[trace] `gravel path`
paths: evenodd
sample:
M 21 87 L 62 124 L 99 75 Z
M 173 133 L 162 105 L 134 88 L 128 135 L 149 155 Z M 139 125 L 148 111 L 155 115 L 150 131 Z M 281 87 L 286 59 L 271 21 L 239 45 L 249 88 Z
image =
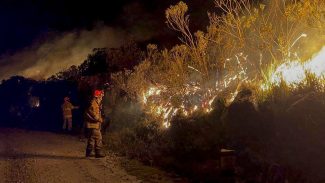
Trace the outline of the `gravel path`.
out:
M 84 158 L 85 142 L 80 142 L 76 137 L 46 132 L 39 132 L 16 129 L 0 129 L 0 182 L 21 183 L 99 183 L 142 182 L 174 182 L 171 178 L 165 177 L 160 177 L 154 180 L 141 180 L 137 177 L 129 173 L 123 168 L 121 158 L 109 153 L 106 158 L 99 159 L 91 158 Z

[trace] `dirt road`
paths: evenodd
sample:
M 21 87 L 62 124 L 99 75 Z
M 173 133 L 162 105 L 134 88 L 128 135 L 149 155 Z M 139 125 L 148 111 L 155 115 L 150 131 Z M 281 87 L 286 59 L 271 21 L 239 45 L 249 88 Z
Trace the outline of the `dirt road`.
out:
M 84 154 L 85 142 L 80 142 L 76 137 L 46 132 L 39 132 L 16 129 L 0 129 L 0 182 L 21 183 L 93 183 L 102 182 L 106 183 L 133 182 L 173 182 L 173 180 L 167 177 L 161 177 L 150 180 L 141 180 L 141 178 L 132 175 L 123 168 L 120 158 L 112 154 L 108 154 L 106 158 L 101 159 L 89 158 L 84 158 Z

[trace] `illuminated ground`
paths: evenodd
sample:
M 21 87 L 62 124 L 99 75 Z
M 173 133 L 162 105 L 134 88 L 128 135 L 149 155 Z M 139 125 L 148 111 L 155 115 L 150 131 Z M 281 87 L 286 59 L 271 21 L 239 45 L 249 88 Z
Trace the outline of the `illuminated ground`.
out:
M 84 150 L 85 144 L 81 142 L 75 137 L 45 132 L 36 132 L 14 129 L 0 129 L 0 178 L 1 182 L 41 183 L 50 182 L 71 183 L 108 182 L 112 183 L 117 182 L 172 182 L 171 180 L 156 173 L 161 171 L 153 171 L 149 177 L 157 180 L 139 180 L 143 178 L 134 176 L 134 173 L 126 171 L 128 164 L 126 160 L 110 154 L 105 159 L 88 159 L 84 158 Z M 135 168 L 133 164 L 133 169 L 139 172 L 144 171 L 148 174 L 148 169 L 144 168 L 146 166 L 140 166 Z

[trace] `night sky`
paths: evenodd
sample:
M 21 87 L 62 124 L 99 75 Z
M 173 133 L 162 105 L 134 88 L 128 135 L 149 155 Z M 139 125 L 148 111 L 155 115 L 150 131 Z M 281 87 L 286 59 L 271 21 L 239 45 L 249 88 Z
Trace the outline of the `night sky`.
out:
M 6 0 L 0 2 L 0 20 L 1 24 L 0 35 L 0 53 L 1 57 L 0 64 L 0 73 L 2 66 L 6 66 L 7 73 L 0 75 L 0 79 L 12 75 L 26 73 L 25 68 L 32 67 L 48 60 L 53 60 L 54 55 L 47 58 L 47 53 L 43 53 L 42 56 L 32 54 L 44 50 L 42 45 L 51 43 L 51 50 L 59 50 L 58 47 L 66 47 L 61 44 L 61 40 L 66 39 L 66 34 L 73 33 L 78 35 L 68 44 L 79 46 L 77 40 L 85 39 L 82 36 L 85 31 L 90 38 L 93 31 L 97 35 L 101 30 L 110 28 L 111 36 L 118 39 L 121 32 L 123 34 L 134 35 L 136 41 L 146 41 L 169 47 L 177 41 L 177 33 L 168 29 L 165 23 L 165 9 L 179 2 L 178 0 L 120 0 L 116 1 L 100 0 L 82 1 L 76 0 Z M 200 29 L 205 29 L 208 21 L 206 10 L 213 11 L 213 0 L 207 0 L 202 2 L 201 0 L 183 1 L 188 4 L 190 11 L 191 27 L 194 31 Z M 113 44 L 89 44 L 95 46 L 118 47 L 117 40 L 111 41 Z M 68 60 L 64 63 L 76 64 L 76 61 L 71 61 L 71 58 L 60 58 L 60 60 Z M 94 36 L 94 39 L 105 39 L 102 37 L 98 37 Z M 18 67 L 20 61 L 25 63 Z M 27 56 L 33 58 L 28 60 Z M 25 59 L 29 61 L 21 61 Z M 89 48 L 80 50 L 91 49 Z

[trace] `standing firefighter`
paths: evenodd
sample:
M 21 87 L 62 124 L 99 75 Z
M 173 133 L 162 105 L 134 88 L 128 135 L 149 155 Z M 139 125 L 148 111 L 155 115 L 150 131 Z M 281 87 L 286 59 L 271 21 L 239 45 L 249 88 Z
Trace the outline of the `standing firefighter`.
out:
M 93 99 L 92 99 L 89 107 L 85 112 L 85 120 L 86 126 L 88 133 L 88 139 L 86 151 L 86 157 L 89 157 L 94 148 L 95 150 L 95 157 L 98 158 L 105 157 L 105 156 L 102 151 L 102 143 L 101 126 L 102 122 L 103 124 L 103 119 L 101 113 L 101 104 L 103 96 L 103 91 L 101 90 L 95 90 Z
M 71 104 L 69 97 L 65 97 L 64 100 L 64 102 L 61 107 L 62 108 L 63 116 L 63 124 L 62 129 L 64 130 L 68 129 L 68 131 L 71 131 L 72 129 L 72 110 L 75 109 L 80 108 L 77 106 L 75 106 Z

